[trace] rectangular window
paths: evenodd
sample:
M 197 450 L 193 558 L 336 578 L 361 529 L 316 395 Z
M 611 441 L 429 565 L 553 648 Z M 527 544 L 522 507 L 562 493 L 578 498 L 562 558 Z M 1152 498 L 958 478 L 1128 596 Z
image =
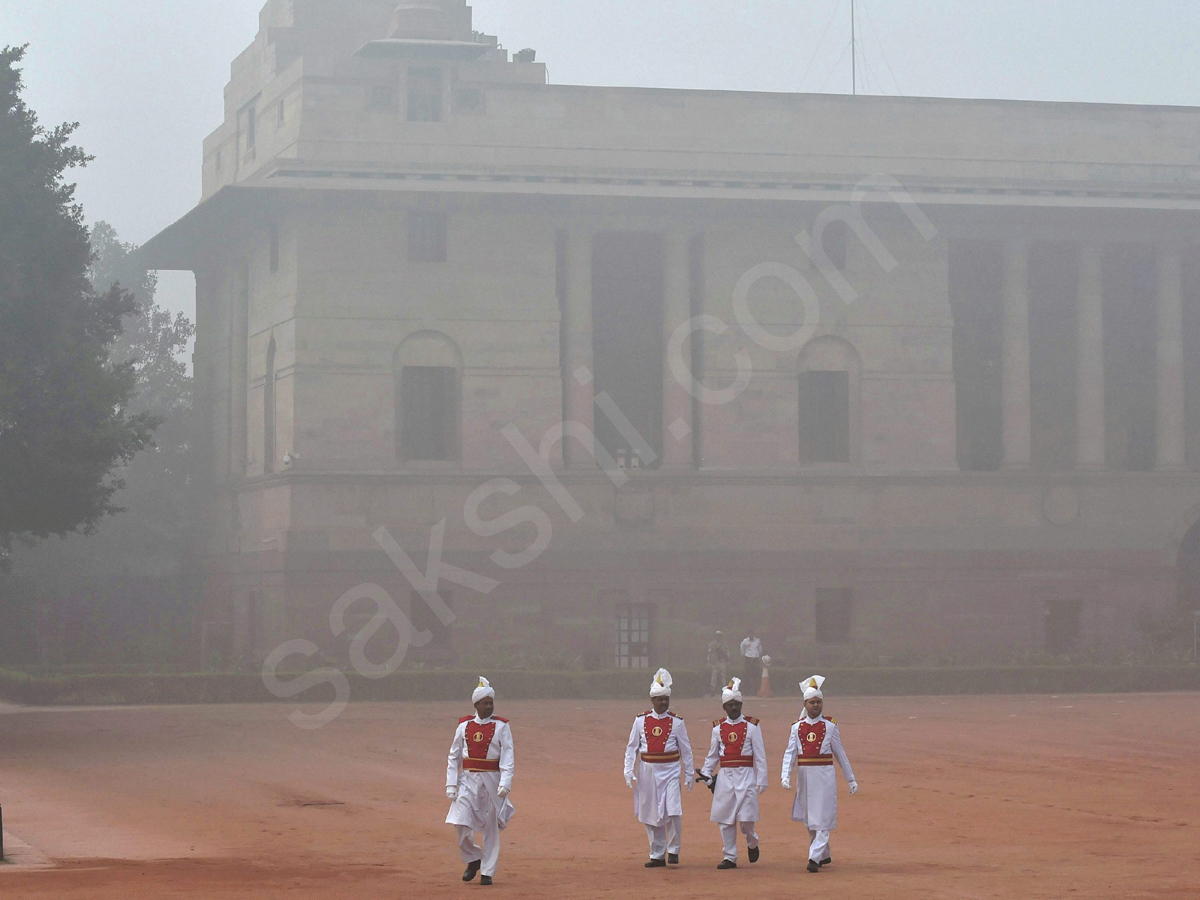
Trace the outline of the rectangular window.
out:
M 1080 636 L 1081 624 L 1082 601 L 1078 599 L 1051 599 L 1046 601 L 1045 618 L 1045 642 L 1046 650 L 1052 653 L 1066 653 L 1075 647 Z
M 850 642 L 853 604 L 853 592 L 849 589 L 816 589 L 816 619 L 815 623 L 816 643 L 821 644 L 842 644 Z
M 443 118 L 443 79 L 441 71 L 437 69 L 410 69 L 408 73 L 408 106 L 407 117 L 410 122 L 441 122 Z
M 269 267 L 271 273 L 277 273 L 279 269 L 280 259 L 280 244 L 279 231 L 277 226 L 272 226 L 270 230 L 269 253 Z
M 450 367 L 404 366 L 401 371 L 399 422 L 400 438 L 399 445 L 403 459 L 413 461 L 448 461 L 456 458 L 458 401 L 458 381 L 456 369 Z
M 286 116 L 285 107 L 285 103 L 281 100 L 277 105 L 277 117 L 276 128 L 280 127 L 284 125 Z
M 413 211 L 409 213 L 407 222 L 408 238 L 408 257 L 411 262 L 444 262 L 447 258 L 447 233 L 448 227 L 446 214 L 438 212 Z
M 850 462 L 850 392 L 849 373 L 844 371 L 815 371 L 801 373 L 799 377 L 799 445 L 801 462 Z
M 648 669 L 650 664 L 651 624 L 651 611 L 649 606 L 642 604 L 621 605 L 617 608 L 616 637 L 616 653 L 615 664 L 617 668 Z
M 256 107 L 252 105 L 247 108 L 246 115 L 246 153 L 252 155 L 256 148 Z
M 390 85 L 375 85 L 371 87 L 369 99 L 369 108 L 374 111 L 393 113 L 398 111 L 398 94 L 396 88 Z
M 455 111 L 461 115 L 481 116 L 486 114 L 486 93 L 479 89 L 461 89 L 455 95 Z

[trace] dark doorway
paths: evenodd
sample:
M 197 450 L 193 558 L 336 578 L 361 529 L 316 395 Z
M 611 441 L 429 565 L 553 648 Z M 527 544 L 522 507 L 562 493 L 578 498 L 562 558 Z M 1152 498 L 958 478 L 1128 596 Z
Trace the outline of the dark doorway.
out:
M 416 366 L 404 366 L 400 374 L 398 421 L 400 425 L 400 439 L 398 446 L 401 459 L 419 461 L 444 461 L 457 459 L 458 413 L 458 374 L 456 369 L 448 367 Z
M 799 377 L 799 445 L 801 462 L 850 462 L 850 373 L 843 371 L 813 371 L 801 373 Z
M 851 639 L 853 604 L 853 592 L 849 589 L 816 589 L 815 634 L 817 644 L 832 645 L 849 643 Z
M 607 392 L 622 415 L 655 454 L 655 460 L 642 459 L 634 449 L 640 442 L 596 406 L 595 433 L 599 444 L 625 467 L 651 467 L 662 460 L 663 344 L 664 243 L 660 235 L 622 232 L 599 234 L 595 239 L 593 257 L 593 345 L 596 393 Z
M 1069 652 L 1076 647 L 1080 636 L 1082 604 L 1081 599 L 1050 599 L 1046 601 L 1045 618 L 1045 647 L 1048 652 L 1057 654 Z
M 1189 612 L 1200 610 L 1200 522 L 1196 522 L 1189 530 L 1181 543 L 1177 558 L 1177 596 L 1179 609 Z
M 443 624 L 435 611 L 419 592 L 413 591 L 411 595 L 411 620 L 415 632 L 428 631 L 433 635 L 432 641 L 423 647 L 414 650 L 413 657 L 416 661 L 433 665 L 448 665 L 454 662 L 454 656 L 452 640 L 452 627 Z M 451 591 L 441 590 L 436 593 L 445 605 L 452 610 L 454 603 L 454 595 Z

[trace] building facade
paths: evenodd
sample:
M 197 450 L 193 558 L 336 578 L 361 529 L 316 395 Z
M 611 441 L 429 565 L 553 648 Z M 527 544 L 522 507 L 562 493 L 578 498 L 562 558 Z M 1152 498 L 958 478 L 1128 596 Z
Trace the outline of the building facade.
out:
M 441 664 L 494 661 L 633 667 L 699 660 L 713 628 L 758 628 L 775 656 L 800 662 L 839 647 L 848 655 L 979 654 L 1137 645 L 1140 625 L 1192 600 L 1200 497 L 1200 267 L 1200 109 L 553 86 L 532 50 L 512 54 L 474 30 L 463 0 L 270 0 L 254 43 L 234 62 L 223 124 L 205 142 L 202 204 L 143 248 L 149 266 L 193 270 L 197 279 L 196 385 L 212 479 L 203 548 L 208 639 L 259 658 L 287 639 L 307 638 L 337 657 L 356 633 L 382 624 L 368 657 L 388 659 L 400 634 L 408 661 Z

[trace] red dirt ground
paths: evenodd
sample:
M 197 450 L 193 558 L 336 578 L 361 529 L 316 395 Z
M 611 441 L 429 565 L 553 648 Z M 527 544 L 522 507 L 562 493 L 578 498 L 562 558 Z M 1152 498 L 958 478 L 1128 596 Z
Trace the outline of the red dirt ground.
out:
M 807 890 L 847 900 L 955 898 L 1196 898 L 1200 890 L 1200 695 L 873 699 L 830 697 L 826 710 L 838 719 L 862 789 L 853 799 L 843 789 L 831 867 L 814 876 L 803 871 L 807 836 L 789 818 L 791 798 L 776 782 L 787 728 L 797 708 L 796 700 L 748 701 L 746 713 L 762 717 L 773 786 L 763 797 L 762 861 L 719 873 L 720 846 L 704 789 L 687 795 L 682 867 L 645 871 L 646 843 L 621 777 L 623 745 L 638 703 L 504 702 L 502 683 L 497 712 L 512 719 L 517 750 L 516 817 L 505 835 L 499 874 L 488 894 L 525 900 L 651 896 L 658 900 L 792 895 Z M 7 830 L 60 864 L 40 872 L 0 866 L 0 898 L 322 898 L 467 898 L 483 888 L 462 883 L 443 793 L 445 754 L 458 716 L 470 711 L 465 704 L 355 704 L 324 730 L 303 732 L 286 721 L 287 706 L 32 710 L 0 707 L 0 796 Z M 715 700 L 678 702 L 697 747 L 706 746 Z

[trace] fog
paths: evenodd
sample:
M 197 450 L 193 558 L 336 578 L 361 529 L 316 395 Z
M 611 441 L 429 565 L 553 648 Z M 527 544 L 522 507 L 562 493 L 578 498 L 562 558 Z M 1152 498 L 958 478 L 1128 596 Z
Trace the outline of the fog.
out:
M 45 122 L 80 121 L 79 141 L 96 159 L 79 177 L 79 195 L 91 220 L 109 220 L 125 240 L 141 243 L 189 210 L 199 198 L 200 141 L 222 120 L 222 95 L 231 60 L 250 43 L 257 29 L 260 0 L 0 0 L 0 33 L 8 44 L 32 43 L 25 69 L 29 101 Z M 1195 105 L 1200 100 L 1200 5 L 1183 0 L 1058 0 L 865 0 L 861 10 L 861 91 L 893 95 Z M 849 0 L 614 0 L 592 3 L 545 0 L 483 0 L 474 4 L 477 29 L 498 35 L 508 48 L 534 47 L 549 66 L 551 83 L 787 92 L 850 91 Z M 166 273 L 159 300 L 173 309 L 193 311 L 190 274 Z
M 643 869 L 672 869 L 664 900 L 717 896 L 710 869 L 742 869 L 766 897 L 793 890 L 802 871 L 846 897 L 984 895 L 1003 877 L 1013 896 L 1182 896 L 1194 888 L 1200 666 L 1200 3 L 1113 0 L 0 0 L 0 353 L 0 894 L 40 898 L 237 897 L 418 896 L 493 877 L 533 900 L 644 894 Z M 69 143 L 52 129 L 79 122 Z

